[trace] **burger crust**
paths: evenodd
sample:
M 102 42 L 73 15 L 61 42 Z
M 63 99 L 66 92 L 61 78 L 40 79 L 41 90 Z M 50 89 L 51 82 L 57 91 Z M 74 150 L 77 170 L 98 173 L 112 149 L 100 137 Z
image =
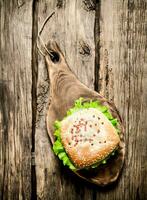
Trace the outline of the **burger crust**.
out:
M 82 169 L 83 168 L 88 167 L 104 159 L 115 149 L 116 149 L 120 141 L 119 135 L 114 127 L 105 115 L 97 109 L 95 108 L 90 108 L 86 109 L 80 110 L 65 118 L 61 123 L 61 140 L 66 152 L 73 163 L 78 169 Z

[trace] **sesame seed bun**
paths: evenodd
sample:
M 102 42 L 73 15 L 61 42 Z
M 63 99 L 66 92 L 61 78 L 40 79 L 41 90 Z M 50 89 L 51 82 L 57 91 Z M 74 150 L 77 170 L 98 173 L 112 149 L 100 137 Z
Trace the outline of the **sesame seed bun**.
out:
M 62 120 L 61 127 L 61 140 L 66 152 L 75 166 L 79 169 L 85 168 L 90 166 L 106 158 L 118 145 L 120 141 L 119 135 L 114 127 L 104 114 L 97 109 L 95 108 L 86 108 L 88 109 L 83 109 L 79 110 L 71 115 Z

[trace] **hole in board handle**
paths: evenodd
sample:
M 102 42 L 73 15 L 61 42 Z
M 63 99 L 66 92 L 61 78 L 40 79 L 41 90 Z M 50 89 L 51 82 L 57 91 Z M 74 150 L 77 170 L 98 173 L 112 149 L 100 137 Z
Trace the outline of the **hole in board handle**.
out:
M 50 57 L 53 63 L 55 63 L 59 62 L 60 58 L 59 54 L 58 53 L 53 51 L 51 54 L 53 55 L 51 56 Z

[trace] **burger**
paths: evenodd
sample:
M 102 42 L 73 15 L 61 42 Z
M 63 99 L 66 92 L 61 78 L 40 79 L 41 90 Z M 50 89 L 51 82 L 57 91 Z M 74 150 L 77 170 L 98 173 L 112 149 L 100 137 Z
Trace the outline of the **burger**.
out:
M 92 100 L 83 102 L 84 98 L 80 98 L 74 102 L 74 106 L 68 110 L 65 117 L 61 120 L 56 120 L 54 124 L 54 134 L 56 139 L 53 145 L 53 150 L 60 160 L 62 160 L 63 164 L 69 168 L 73 171 L 84 170 L 82 169 L 87 169 L 87 170 L 96 168 L 100 165 L 107 165 L 107 160 L 112 158 L 117 151 L 120 142 L 119 131 L 120 133 L 119 127 L 119 123 L 117 119 L 113 117 L 108 107 L 99 102 L 98 100 L 94 101 Z

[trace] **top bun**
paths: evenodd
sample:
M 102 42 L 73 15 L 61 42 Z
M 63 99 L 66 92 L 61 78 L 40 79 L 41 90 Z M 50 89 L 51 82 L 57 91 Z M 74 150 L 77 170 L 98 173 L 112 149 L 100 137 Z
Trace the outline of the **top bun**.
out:
M 84 108 L 86 109 L 81 109 L 75 112 L 71 115 L 62 120 L 61 125 L 61 140 L 66 152 L 74 165 L 79 169 L 85 168 L 90 166 L 104 159 L 115 149 L 116 149 L 120 141 L 119 135 L 114 127 L 108 119 L 102 112 L 95 108 Z

